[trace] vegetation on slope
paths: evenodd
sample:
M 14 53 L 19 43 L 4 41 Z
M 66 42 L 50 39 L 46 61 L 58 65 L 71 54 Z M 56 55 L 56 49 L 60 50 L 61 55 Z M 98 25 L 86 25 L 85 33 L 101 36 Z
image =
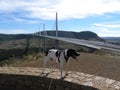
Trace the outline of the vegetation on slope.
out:
M 4 34 L 0 34 L 0 62 L 3 61 L 5 61 L 9 59 L 12 60 L 9 58 L 18 58 L 16 59 L 20 58 L 20 61 L 24 56 L 31 55 L 34 53 L 36 53 L 36 54 L 42 51 L 43 53 L 44 49 L 44 38 L 40 37 L 37 37 L 30 34 L 18 34 L 14 35 L 12 34 L 8 35 Z M 101 38 L 96 34 L 92 32 L 86 31 L 77 33 L 77 32 L 60 31 L 59 32 L 59 36 L 63 37 L 67 37 L 81 39 L 103 40 L 102 38 Z M 95 50 L 96 49 L 86 48 L 87 47 L 77 45 L 64 42 L 63 41 L 59 41 L 59 49 L 73 48 L 81 52 L 94 52 Z M 45 49 L 47 50 L 51 48 L 55 48 L 55 40 L 52 40 L 47 38 L 45 42 L 46 42 L 46 46 Z M 46 32 L 50 35 L 54 35 L 55 33 L 55 31 L 48 31 Z M 97 51 L 94 53 L 105 54 L 105 52 Z

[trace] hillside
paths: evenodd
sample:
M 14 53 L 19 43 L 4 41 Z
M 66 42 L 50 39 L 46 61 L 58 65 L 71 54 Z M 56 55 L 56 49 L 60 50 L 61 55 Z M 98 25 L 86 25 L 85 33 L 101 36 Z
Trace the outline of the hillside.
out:
M 37 37 L 32 35 L 33 34 L 0 34 L 0 49 L 7 49 L 12 48 L 10 49 L 17 48 L 24 48 L 26 47 L 27 39 L 31 39 L 28 41 L 30 42 L 30 46 L 33 47 L 37 47 L 35 46 L 39 47 L 38 46 L 39 41 Z M 66 37 L 71 38 L 82 39 L 93 40 L 102 41 L 105 39 L 100 38 L 97 34 L 89 31 L 79 32 L 64 31 L 59 31 L 58 34 L 59 37 Z M 47 34 L 51 36 L 55 36 L 56 32 L 54 31 L 47 31 Z M 54 40 L 47 39 L 47 40 L 46 42 L 50 44 L 49 42 L 53 41 Z M 40 40 L 41 40 L 41 43 L 43 43 L 42 37 Z M 43 31 L 42 34 L 44 33 Z
M 79 32 L 65 31 L 58 31 L 58 36 L 63 37 L 73 38 L 80 39 L 86 39 L 91 40 L 89 39 L 98 40 L 105 40 L 101 38 L 96 34 L 96 33 L 88 31 Z M 0 42 L 3 41 L 15 40 L 26 39 L 28 37 L 32 38 L 31 37 L 34 35 L 30 34 L 0 34 Z M 46 31 L 48 35 L 55 36 L 56 32 L 54 31 Z M 43 31 L 42 34 L 44 33 Z
M 32 37 L 32 35 L 30 34 L 0 34 L 0 42 L 5 41 L 13 40 L 17 40 L 24 39 L 28 37 Z
M 102 37 L 107 40 L 116 42 L 120 42 L 120 37 Z
M 44 42 L 43 38 L 34 36 L 31 34 L 0 34 L 0 60 L 9 59 L 7 58 L 14 57 L 19 57 L 28 53 L 38 52 L 40 51 L 38 50 L 43 51 L 44 47 Z M 77 33 L 77 32 L 59 31 L 58 34 L 60 37 L 64 37 L 73 38 L 81 39 L 98 40 L 96 41 L 100 40 L 104 40 L 101 38 L 96 34 L 92 32 L 87 31 L 85 32 L 81 32 Z M 81 50 L 79 51 L 83 51 L 87 52 L 92 50 L 86 49 L 88 48 L 81 47 L 77 45 L 71 44 L 65 42 L 59 41 L 59 48 L 62 49 L 74 47 L 74 49 Z M 51 48 L 55 48 L 55 41 L 47 38 L 46 41 L 46 50 Z M 53 36 L 55 35 L 55 31 L 47 31 L 47 34 Z
M 103 37 L 106 41 L 112 44 L 120 45 L 120 37 Z
M 105 39 L 100 38 L 96 33 L 89 31 L 78 32 L 66 31 L 58 31 L 58 36 L 61 37 L 66 37 L 71 38 L 82 39 L 93 40 L 97 40 L 102 41 Z M 46 31 L 47 34 L 53 36 L 55 36 L 56 32 L 57 31 Z M 44 33 L 43 31 L 42 34 Z

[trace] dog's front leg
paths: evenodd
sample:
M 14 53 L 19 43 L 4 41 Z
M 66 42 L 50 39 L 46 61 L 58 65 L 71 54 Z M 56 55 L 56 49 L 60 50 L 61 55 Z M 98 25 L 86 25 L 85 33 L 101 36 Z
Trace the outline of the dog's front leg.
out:
M 60 62 L 60 77 L 62 80 L 62 76 L 63 66 L 63 62 Z
M 65 70 L 66 71 L 65 74 L 68 75 L 68 69 L 70 64 L 70 60 L 69 59 L 67 63 L 66 61 Z

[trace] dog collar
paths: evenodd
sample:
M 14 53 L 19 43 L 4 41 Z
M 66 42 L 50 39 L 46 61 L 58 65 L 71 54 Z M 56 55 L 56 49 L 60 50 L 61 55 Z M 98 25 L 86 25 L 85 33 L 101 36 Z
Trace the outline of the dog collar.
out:
M 61 52 L 60 50 L 58 53 L 58 62 L 60 62 L 60 58 L 59 60 Z
M 65 55 L 65 52 L 64 50 L 63 54 L 66 61 L 67 63 L 68 59 L 67 55 Z

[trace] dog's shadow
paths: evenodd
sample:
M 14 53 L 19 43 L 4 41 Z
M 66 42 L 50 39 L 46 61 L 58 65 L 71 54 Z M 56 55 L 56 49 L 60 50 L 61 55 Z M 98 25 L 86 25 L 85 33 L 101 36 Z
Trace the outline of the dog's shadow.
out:
M 55 72 L 56 71 L 51 71 L 47 73 L 42 72 L 40 75 L 42 77 L 46 77 L 51 73 Z
M 42 72 L 40 75 L 42 77 L 46 77 L 52 73 L 56 71 L 51 71 L 47 73 Z M 69 73 L 65 74 L 62 78 L 60 77 L 59 79 L 63 80 L 71 73 L 67 74 Z
M 68 73 L 66 74 L 61 78 L 59 79 L 64 80 L 68 75 Z

